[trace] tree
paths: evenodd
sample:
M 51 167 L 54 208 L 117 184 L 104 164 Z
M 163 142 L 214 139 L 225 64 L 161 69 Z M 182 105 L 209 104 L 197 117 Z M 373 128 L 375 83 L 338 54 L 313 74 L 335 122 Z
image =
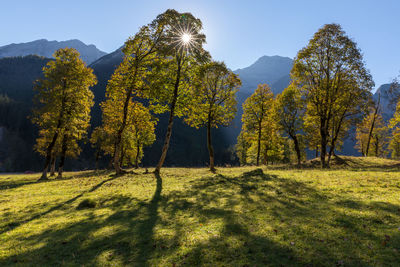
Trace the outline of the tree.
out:
M 392 132 L 392 136 L 389 142 L 389 146 L 388 147 L 391 152 L 391 157 L 395 159 L 400 159 L 400 128 L 395 128 Z
M 300 165 L 301 163 L 301 155 L 299 135 L 303 127 L 304 112 L 305 110 L 304 102 L 302 98 L 300 90 L 293 84 L 290 84 L 279 96 L 278 94 L 275 104 L 275 120 L 279 123 L 280 129 L 284 131 L 293 141 L 297 157 L 297 164 Z
M 315 150 L 315 157 L 318 158 L 319 154 L 321 141 L 318 122 L 318 117 L 314 116 L 311 115 L 316 113 L 312 112 L 310 106 L 308 106 L 305 113 L 304 118 L 304 122 L 303 126 L 305 135 L 305 141 L 307 145 L 310 150 Z
M 197 128 L 204 126 L 207 128 L 207 145 L 209 153 L 210 163 L 210 170 L 215 172 L 214 159 L 214 151 L 211 138 L 211 129 L 216 128 L 220 125 L 227 126 L 233 119 L 237 109 L 236 107 L 237 103 L 235 95 L 236 95 L 237 89 L 241 84 L 240 80 L 237 75 L 228 70 L 228 69 L 224 63 L 216 62 L 210 62 L 200 66 L 196 72 L 195 85 L 190 96 L 193 102 L 189 107 L 189 112 L 188 116 L 185 120 L 188 125 Z
M 109 112 L 115 110 L 113 106 L 109 105 L 103 105 L 103 126 L 96 128 L 93 132 L 91 138 L 91 143 L 97 148 L 96 157 L 98 159 L 99 151 L 102 150 L 104 154 L 113 156 L 112 157 L 113 164 L 115 164 L 115 158 L 118 157 L 118 166 L 122 167 L 133 163 L 137 168 L 143 155 L 143 147 L 150 145 L 155 141 L 155 132 L 156 119 L 151 114 L 148 108 L 145 107 L 142 103 L 136 102 L 129 102 L 126 124 L 124 131 L 120 138 L 120 149 L 116 151 L 116 140 L 118 137 L 119 128 L 121 121 L 111 115 L 115 113 Z M 118 152 L 118 156 L 114 155 Z
M 384 152 L 388 143 L 388 134 L 389 136 L 388 128 L 385 123 L 381 114 L 375 114 L 375 110 L 373 108 L 370 113 L 357 127 L 356 133 L 357 143 L 357 147 L 360 152 L 365 156 L 375 156 L 377 157 L 384 156 Z M 370 143 L 373 149 L 368 151 L 368 144 Z M 375 126 L 371 127 L 372 123 Z M 370 130 L 372 127 L 372 131 Z
M 154 132 L 155 132 L 156 119 L 152 116 L 148 108 L 144 107 L 141 103 L 136 103 L 136 108 L 134 109 L 134 113 L 132 117 L 132 121 L 135 149 L 135 154 L 131 158 L 131 162 L 135 164 L 135 168 L 138 168 L 141 160 L 143 156 L 143 147 L 151 145 L 155 141 L 156 137 Z
M 86 67 L 84 62 L 79 57 L 79 53 L 74 49 L 66 48 L 57 50 L 54 54 L 55 60 L 51 61 L 43 68 L 44 78 L 39 80 L 36 85 L 37 93 L 35 97 L 35 101 L 36 105 L 33 111 L 32 122 L 39 127 L 39 135 L 38 144 L 43 142 L 39 140 L 44 137 L 43 148 L 46 152 L 46 157 L 42 175 L 40 179 L 47 179 L 47 171 L 57 142 L 61 143 L 61 155 L 62 159 L 60 162 L 61 171 L 58 175 L 62 175 L 63 158 L 65 158 L 68 148 L 83 138 L 89 126 L 90 116 L 90 110 L 93 104 L 93 94 L 90 87 L 96 84 L 96 79 L 92 69 Z
M 148 97 L 155 113 L 160 113 L 169 112 L 168 126 L 167 126 L 165 138 L 159 161 L 154 172 L 159 173 L 166 157 L 172 132 L 173 120 L 175 116 L 181 117 L 187 115 L 190 100 L 189 95 L 194 86 L 191 82 L 193 78 L 193 71 L 197 65 L 207 62 L 210 58 L 209 54 L 202 48 L 205 41 L 205 36 L 202 32 L 202 22 L 190 13 L 181 13 L 170 9 L 156 17 L 165 25 L 165 30 L 162 37 L 162 45 L 159 46 L 158 51 L 159 55 L 163 60 L 153 66 L 152 75 L 149 79 L 150 88 Z
M 362 122 L 357 125 L 356 132 L 356 138 L 357 142 L 355 147 L 365 158 L 367 155 L 366 149 L 369 134 L 370 124 L 370 119 L 369 121 L 370 116 L 367 116 Z
M 100 156 L 101 152 L 106 155 L 113 155 L 114 153 L 114 146 L 115 142 L 112 138 L 112 136 L 108 133 L 106 131 L 103 127 L 104 126 L 99 126 L 94 129 L 92 133 L 90 138 L 90 142 L 95 150 L 95 168 L 98 169 L 98 163 Z
M 260 84 L 252 95 L 248 98 L 246 100 L 243 105 L 243 117 L 242 115 L 243 130 L 246 132 L 251 132 L 256 134 L 254 135 L 247 135 L 257 139 L 257 143 L 256 164 L 258 167 L 260 160 L 260 154 L 262 134 L 263 129 L 262 125 L 267 115 L 271 111 L 273 104 L 273 94 L 267 84 Z
M 301 86 L 303 94 L 307 102 L 307 108 L 311 109 L 310 115 L 317 119 L 320 134 L 321 166 L 324 168 L 329 166 L 329 158 L 326 162 L 327 146 L 330 145 L 331 149 L 329 153 L 331 155 L 334 151 L 338 139 L 343 131 L 342 124 L 358 115 L 366 101 L 374 84 L 370 74 L 365 68 L 361 52 L 353 41 L 345 34 L 340 25 L 336 24 L 327 24 L 318 31 L 313 37 L 307 46 L 298 52 L 291 72 L 291 76 L 297 86 Z M 329 136 L 332 137 L 329 143 Z
M 392 129 L 392 137 L 389 144 L 389 149 L 391 150 L 391 154 L 392 158 L 400 158 L 400 100 L 399 100 L 396 106 L 396 110 L 394 114 L 392 119 L 389 122 L 389 128 Z
M 123 173 L 121 166 L 121 162 L 122 140 L 126 130 L 133 121 L 130 116 L 134 107 L 135 98 L 143 96 L 146 89 L 149 85 L 147 80 L 153 68 L 152 66 L 162 59 L 158 54 L 157 49 L 161 45 L 164 32 L 166 31 L 166 24 L 163 18 L 159 16 L 151 23 L 140 28 L 139 32 L 135 36 L 130 38 L 126 41 L 123 49 L 124 59 L 115 71 L 107 85 L 106 92 L 106 100 L 101 104 L 103 112 L 103 129 L 109 134 L 113 136 L 114 143 L 113 162 L 114 168 L 117 174 Z
M 279 132 L 279 126 L 273 112 L 273 106 L 264 118 L 262 124 L 261 147 L 261 154 L 260 156 L 264 165 L 268 165 L 268 163 L 272 163 L 277 162 L 282 160 L 284 156 L 284 146 L 285 138 L 282 137 Z
M 375 125 L 375 123 L 379 114 L 380 108 L 380 92 L 378 95 L 378 100 L 376 104 L 374 104 L 373 111 L 369 119 L 369 125 L 368 123 L 369 128 L 368 135 L 367 139 L 366 146 L 365 156 L 368 156 L 370 144 L 371 139 L 374 131 Z
M 247 156 L 247 152 L 250 147 L 250 142 L 249 144 L 248 139 L 246 136 L 246 132 L 242 129 L 237 139 L 237 143 L 235 146 L 236 154 L 239 159 L 240 165 L 243 166 L 247 164 L 248 162 Z
M 64 134 L 60 134 L 54 146 L 53 151 L 51 155 L 50 162 L 50 176 L 54 176 L 56 169 L 56 163 L 57 157 L 61 157 L 58 172 L 59 173 L 58 178 L 62 177 L 63 168 L 66 156 L 74 158 L 78 156 L 81 152 L 81 148 L 79 147 L 78 142 L 83 136 L 74 139 L 72 138 L 67 138 Z M 46 149 L 50 143 L 52 139 L 52 132 L 50 132 L 46 129 L 41 129 L 39 132 L 39 136 L 36 140 L 36 144 L 34 146 L 35 151 L 42 155 L 42 156 L 46 156 Z M 87 128 L 85 128 L 83 134 L 85 134 Z M 60 132 L 65 132 L 65 130 L 60 130 Z M 73 136 L 72 134 L 68 136 Z M 64 151 L 62 150 L 64 146 Z

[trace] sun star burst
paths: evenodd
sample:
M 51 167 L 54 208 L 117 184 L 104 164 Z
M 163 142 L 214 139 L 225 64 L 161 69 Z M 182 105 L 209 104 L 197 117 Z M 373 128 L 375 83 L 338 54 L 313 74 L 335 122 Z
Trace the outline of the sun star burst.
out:
M 186 53 L 190 53 L 194 50 L 195 50 L 197 45 L 198 45 L 196 33 L 190 26 L 186 25 L 178 25 L 172 28 L 173 32 L 172 42 L 178 50 L 180 50 Z

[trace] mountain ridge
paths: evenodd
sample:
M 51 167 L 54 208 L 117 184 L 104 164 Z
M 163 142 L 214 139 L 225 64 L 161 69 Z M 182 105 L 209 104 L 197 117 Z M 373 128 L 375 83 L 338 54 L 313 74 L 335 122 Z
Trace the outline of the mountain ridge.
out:
M 73 39 L 62 41 L 51 40 L 43 39 L 39 39 L 33 41 L 21 43 L 12 43 L 4 46 L 0 46 L 0 58 L 13 57 L 32 55 L 36 55 L 41 56 L 48 58 L 53 58 L 54 52 L 58 49 L 67 47 L 74 48 L 81 54 L 81 57 L 88 65 L 100 58 L 108 54 L 107 53 L 98 49 L 94 44 L 87 44 L 77 39 Z

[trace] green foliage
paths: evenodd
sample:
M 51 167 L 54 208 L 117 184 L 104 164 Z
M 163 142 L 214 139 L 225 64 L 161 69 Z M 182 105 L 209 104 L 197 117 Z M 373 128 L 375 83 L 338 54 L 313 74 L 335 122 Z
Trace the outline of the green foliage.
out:
M 185 122 L 191 126 L 197 128 L 209 125 L 212 127 L 216 128 L 220 125 L 227 126 L 234 118 L 237 108 L 236 94 L 241 84 L 241 82 L 238 76 L 230 71 L 228 69 L 224 63 L 216 62 L 210 62 L 199 66 L 196 71 L 194 83 L 195 84 L 194 88 L 190 93 L 190 98 L 193 102 L 189 107 L 189 113 L 187 118 L 185 118 Z
M 386 149 L 388 144 L 388 140 L 389 134 L 388 127 L 386 126 L 381 114 L 374 115 L 376 114 L 373 110 L 366 116 L 362 122 L 357 125 L 356 134 L 357 143 L 356 147 L 363 155 L 368 156 L 382 157 L 386 156 Z M 371 126 L 374 121 L 374 126 L 371 135 L 371 146 L 369 150 L 367 155 L 366 150 L 369 134 L 370 134 Z
M 155 113 L 162 113 L 173 110 L 173 115 L 180 117 L 187 115 L 193 89 L 195 76 L 194 72 L 197 66 L 210 60 L 210 54 L 202 48 L 205 43 L 205 36 L 202 32 L 202 22 L 190 13 L 180 13 L 174 10 L 170 9 L 157 17 L 153 23 L 158 25 L 163 28 L 163 32 L 159 39 L 157 50 L 159 60 L 152 65 L 152 70 L 148 80 L 150 85 L 147 92 L 148 97 Z M 192 37 L 188 43 L 182 42 L 182 35 L 186 33 Z
M 241 166 L 247 165 L 249 163 L 247 155 L 251 144 L 250 145 L 249 139 L 246 135 L 246 132 L 242 131 L 241 131 L 237 139 L 237 145 L 236 143 L 235 148 L 236 156 L 238 157 L 240 165 Z
M 106 95 L 106 99 L 101 105 L 103 113 L 103 129 L 96 133 L 101 136 L 100 132 L 103 131 L 105 137 L 104 141 L 107 142 L 103 146 L 105 153 L 112 154 L 113 156 L 114 167 L 117 173 L 122 173 L 121 165 L 124 165 L 124 157 L 127 152 L 131 158 L 131 153 L 135 147 L 139 150 L 144 144 L 138 145 L 133 143 L 141 142 L 133 131 L 132 127 L 143 134 L 143 129 L 138 129 L 143 126 L 138 126 L 139 121 L 135 121 L 134 117 L 144 109 L 144 106 L 135 102 L 136 97 L 144 96 L 146 90 L 149 87 L 148 80 L 154 65 L 159 63 L 161 60 L 157 50 L 165 30 L 165 25 L 156 20 L 151 23 L 140 28 L 139 32 L 135 36 L 128 39 L 125 43 L 123 50 L 125 55 L 123 60 L 116 70 L 107 84 Z M 153 120 L 149 120 L 150 126 L 148 126 L 154 130 Z M 110 148 L 109 141 L 114 140 L 114 147 Z M 99 138 L 94 136 L 93 141 Z M 142 127 L 147 129 L 148 125 Z M 146 145 L 150 144 L 146 140 Z M 143 120 L 139 123 L 145 123 Z M 146 135 L 150 134 L 146 132 Z
M 285 140 L 280 134 L 275 112 L 273 94 L 267 84 L 260 84 L 254 93 L 243 103 L 242 130 L 238 138 L 238 143 L 236 147 L 237 154 L 240 160 L 241 164 L 245 164 L 249 163 L 259 165 L 260 161 L 264 164 L 268 164 L 268 162 L 278 162 L 284 159 L 284 146 Z
M 397 104 L 395 113 L 392 119 L 390 120 L 389 124 L 389 128 L 392 129 L 392 136 L 389 143 L 389 149 L 391 153 L 392 158 L 400 158 L 400 99 Z
M 278 123 L 279 129 L 289 136 L 293 140 L 294 148 L 295 152 L 296 150 L 298 164 L 300 164 L 302 156 L 302 151 L 300 147 L 303 146 L 301 135 L 301 131 L 303 130 L 304 116 L 305 106 L 305 102 L 302 98 L 301 92 L 297 86 L 291 83 L 279 96 L 278 94 L 275 104 L 274 113 L 275 111 L 275 119 Z
M 314 36 L 306 47 L 299 51 L 295 59 L 291 75 L 296 85 L 301 86 L 303 94 L 307 103 L 307 116 L 311 117 L 310 121 L 317 122 L 320 135 L 321 163 L 324 168 L 330 163 L 325 163 L 326 148 L 329 144 L 330 150 L 329 155 L 332 154 L 338 142 L 342 139 L 353 119 L 356 119 L 358 114 L 365 112 L 367 107 L 367 101 L 370 96 L 370 91 L 374 84 L 371 77 L 364 64 L 361 52 L 357 47 L 355 42 L 351 40 L 337 24 L 327 24 L 314 34 Z
M 148 108 L 147 108 L 142 104 L 138 102 L 132 102 L 129 106 L 129 112 L 127 116 L 127 122 L 121 137 L 121 147 L 119 160 L 121 160 L 120 165 L 123 166 L 139 163 L 143 155 L 143 147 L 151 145 L 155 140 L 155 126 L 157 121 L 151 114 Z M 114 156 L 115 152 L 116 140 L 120 124 L 120 121 L 116 120 L 106 111 L 103 116 L 103 126 L 96 128 L 93 132 L 91 138 L 92 143 L 98 150 L 102 150 L 104 154 Z
M 243 105 L 243 118 L 242 116 L 243 129 L 248 132 L 255 131 L 253 132 L 258 132 L 262 123 L 266 117 L 272 109 L 273 105 L 273 94 L 270 88 L 267 84 L 260 84 L 252 95 L 247 99 Z
M 156 17 L 154 23 L 161 26 L 164 30 L 157 48 L 158 55 L 161 60 L 151 66 L 151 75 L 148 80 L 150 86 L 146 96 L 150 99 L 151 108 L 157 113 L 169 112 L 169 119 L 164 142 L 159 161 L 154 172 L 159 172 L 164 163 L 167 153 L 172 132 L 173 119 L 176 116 L 180 117 L 188 115 L 188 108 L 191 104 L 190 94 L 193 89 L 193 72 L 199 64 L 202 64 L 210 60 L 210 56 L 208 52 L 204 50 L 205 36 L 202 32 L 202 22 L 189 13 L 180 13 L 174 10 L 170 9 Z M 183 36 L 189 37 L 186 41 Z
M 256 142 L 256 159 L 255 161 L 257 165 L 259 164 L 261 147 L 261 141 L 263 134 L 263 123 L 271 112 L 273 107 L 273 94 L 270 88 L 267 84 L 260 84 L 252 95 L 245 101 L 243 105 L 242 126 L 243 137 L 248 138 L 247 142 L 252 143 Z
M 279 130 L 279 126 L 275 117 L 274 116 L 274 111 L 273 106 L 264 119 L 262 123 L 261 146 L 261 162 L 264 164 L 280 162 L 284 159 L 284 144 L 287 138 L 282 137 Z
M 36 87 L 37 93 L 35 97 L 36 106 L 33 112 L 32 122 L 38 126 L 39 130 L 39 135 L 35 149 L 40 153 L 44 154 L 48 157 L 53 153 L 60 153 L 62 145 L 66 146 L 65 154 L 68 150 L 70 156 L 77 156 L 80 152 L 78 141 L 85 137 L 90 123 L 90 111 L 93 104 L 93 99 L 94 95 L 90 89 L 97 81 L 92 69 L 86 67 L 84 62 L 79 57 L 79 53 L 74 49 L 67 48 L 58 50 L 54 53 L 55 61 L 49 61 L 43 69 L 44 78 L 39 80 Z
M 305 108 L 305 104 L 300 91 L 298 87 L 291 83 L 282 93 L 278 95 L 275 104 L 275 109 L 276 117 L 282 130 L 286 132 L 289 135 L 296 135 L 302 130 L 304 113 Z
M 211 130 L 213 128 L 217 128 L 219 124 L 227 126 L 235 116 L 237 103 L 236 98 L 237 89 L 241 84 L 239 77 L 235 74 L 228 70 L 224 63 L 216 62 L 210 62 L 200 65 L 197 69 L 193 80 L 194 88 L 189 94 L 192 103 L 188 107 L 189 111 L 185 122 L 191 126 L 198 128 L 201 126 L 207 126 L 207 144 L 209 152 L 210 170 L 215 172 L 214 163 L 214 151 L 211 139 L 212 139 Z

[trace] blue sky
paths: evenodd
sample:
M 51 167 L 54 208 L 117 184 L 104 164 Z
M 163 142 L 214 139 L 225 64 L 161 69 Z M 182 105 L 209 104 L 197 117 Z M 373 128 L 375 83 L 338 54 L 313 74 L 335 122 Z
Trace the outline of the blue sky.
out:
M 293 58 L 299 49 L 305 46 L 314 33 L 324 24 L 333 22 L 341 24 L 348 35 L 356 41 L 363 52 L 365 61 L 372 74 L 377 86 L 386 83 L 399 74 L 400 68 L 400 29 L 399 25 L 400 1 L 390 0 L 374 1 L 370 0 L 324 1 L 302 0 L 282 1 L 226 1 L 208 0 L 198 1 L 168 0 L 149 1 L 121 0 L 105 1 L 99 0 L 37 1 L 16 1 L 2 1 L 0 21 L 0 46 L 12 43 L 25 42 L 43 38 L 50 40 L 58 40 L 79 39 L 86 43 L 92 43 L 105 52 L 111 52 L 121 46 L 128 36 L 134 35 L 140 26 L 149 22 L 168 8 L 191 12 L 202 20 L 207 38 L 207 48 L 215 59 L 225 61 L 231 69 L 246 67 L 263 55 L 279 55 Z

